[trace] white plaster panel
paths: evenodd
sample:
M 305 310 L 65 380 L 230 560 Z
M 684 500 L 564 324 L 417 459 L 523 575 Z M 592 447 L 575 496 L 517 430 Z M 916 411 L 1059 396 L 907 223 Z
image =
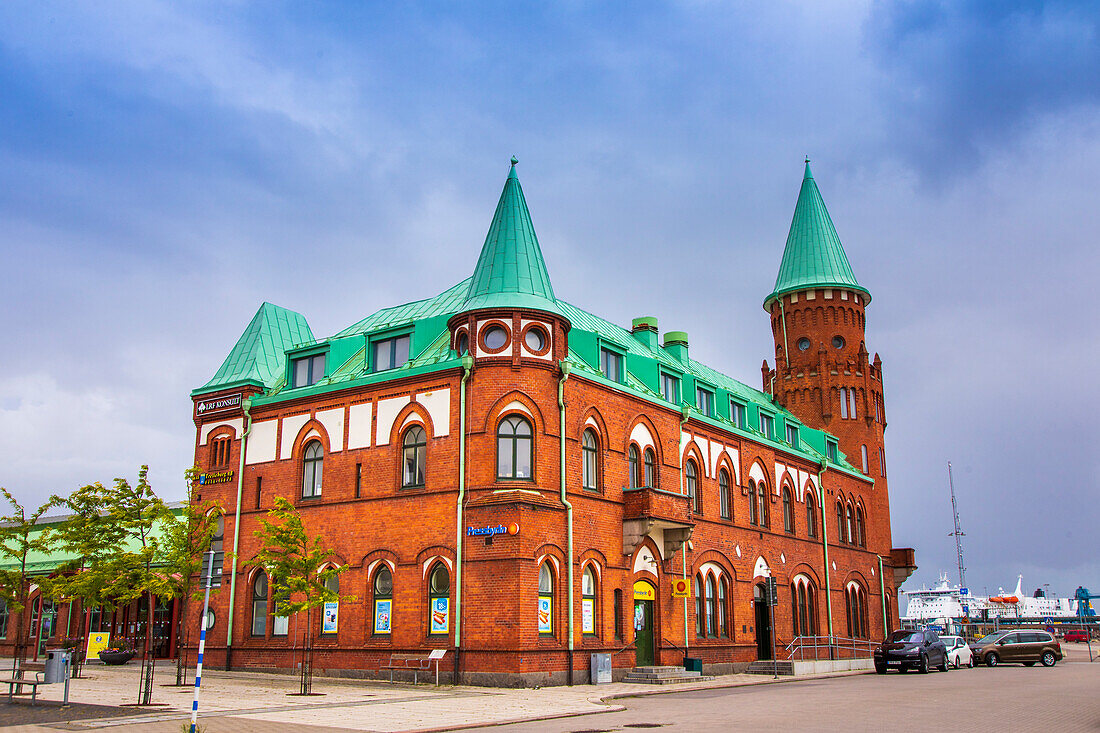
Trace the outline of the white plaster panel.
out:
M 229 426 L 234 432 L 234 439 L 242 433 L 243 429 L 243 418 L 235 418 L 230 420 L 207 424 L 203 425 L 200 432 L 200 445 L 206 445 L 209 434 L 218 427 Z
M 753 463 L 750 468 L 749 477 L 757 482 L 764 482 L 766 485 L 766 476 L 758 461 Z
M 630 438 L 640 446 L 643 452 L 646 447 L 654 447 L 654 440 L 650 432 L 644 423 L 638 423 L 633 427 Z
M 419 424 L 422 422 L 422 418 L 416 413 L 410 413 L 405 419 L 400 427 L 398 432 L 403 432 L 406 427 L 411 424 Z
M 377 428 L 375 444 L 379 446 L 388 444 L 390 432 L 398 414 L 403 407 L 411 401 L 411 396 L 406 395 L 398 397 L 379 400 L 377 410 Z
M 593 417 L 589 416 L 585 422 L 585 426 L 589 426 L 599 431 L 599 426 Z
M 682 431 L 681 435 L 680 448 L 680 454 L 681 459 L 687 446 L 691 442 L 692 438 L 691 434 L 686 432 Z
M 712 477 L 717 475 L 717 464 L 722 452 L 722 447 L 719 443 L 711 441 L 710 446 L 711 475 Z
M 432 564 L 438 560 L 442 561 L 447 566 L 449 570 L 453 572 L 453 565 L 449 558 L 440 556 L 432 556 L 423 562 L 422 571 L 422 576 L 426 579 L 429 568 Z
M 322 424 L 328 434 L 329 440 L 330 452 L 339 452 L 343 450 L 343 438 L 345 418 L 345 409 L 341 407 L 328 410 L 318 411 L 315 416 L 318 421 Z
M 644 571 L 655 572 L 657 563 L 651 551 L 647 546 L 643 546 L 636 555 L 633 567 L 633 573 Z
M 321 439 L 321 434 L 314 428 L 305 434 L 302 438 L 303 442 L 314 438 Z
M 721 576 L 725 573 L 720 566 L 713 562 L 706 562 L 698 569 L 704 576 L 708 573 L 714 574 L 716 578 Z
M 348 450 L 371 447 L 371 424 L 373 412 L 373 406 L 371 402 L 353 405 L 349 408 L 348 421 Z
M 515 410 L 533 417 L 528 409 L 525 405 L 518 401 L 512 401 L 501 410 L 501 414 Z
M 740 485 L 741 482 L 739 456 L 739 452 L 737 449 L 730 447 L 726 447 L 725 451 L 731 458 L 733 467 L 735 484 Z
M 754 569 L 754 579 L 758 577 L 770 577 L 770 569 L 767 562 L 762 557 L 758 557 Z
M 432 432 L 434 437 L 441 437 L 449 435 L 450 421 L 450 404 L 451 396 L 449 387 L 428 392 L 418 393 L 416 399 L 426 410 L 432 422 Z
M 709 441 L 706 439 L 695 435 L 692 441 L 698 448 L 703 459 L 703 464 L 702 468 L 706 477 L 711 477 L 707 470 L 710 464 L 709 457 Z
M 276 460 L 277 436 L 278 420 L 268 420 L 254 423 L 246 445 L 246 465 L 250 465 Z
M 280 459 L 285 459 L 291 457 L 293 445 L 298 433 L 311 417 L 307 414 L 288 417 L 282 419 L 282 438 L 280 446 Z

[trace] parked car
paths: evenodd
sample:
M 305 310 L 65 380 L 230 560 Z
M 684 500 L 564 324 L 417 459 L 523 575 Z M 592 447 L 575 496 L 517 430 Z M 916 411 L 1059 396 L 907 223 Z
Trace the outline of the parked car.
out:
M 1089 632 L 1082 630 L 1069 630 L 1065 632 L 1064 639 L 1067 642 L 1089 642 Z
M 1032 666 L 1037 662 L 1050 668 L 1063 658 L 1059 642 L 1049 632 L 1028 630 L 1003 630 L 984 637 L 971 645 L 971 650 L 976 660 L 990 667 L 1003 663 L 1021 663 L 1027 666 Z
M 941 639 L 945 644 L 947 651 L 949 664 L 957 669 L 963 666 L 974 668 L 974 658 L 969 646 L 963 638 L 958 636 L 942 636 Z
M 885 674 L 891 667 L 905 673 L 911 668 L 926 674 L 933 665 L 941 671 L 947 671 L 949 665 L 946 645 L 933 630 L 900 630 L 893 632 L 874 652 L 875 669 L 878 674 Z

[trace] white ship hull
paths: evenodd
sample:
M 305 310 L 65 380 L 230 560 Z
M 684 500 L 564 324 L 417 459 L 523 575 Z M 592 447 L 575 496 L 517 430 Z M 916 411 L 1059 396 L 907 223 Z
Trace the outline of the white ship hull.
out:
M 910 591 L 902 591 L 908 598 L 906 613 L 902 617 L 902 621 L 915 624 L 957 621 L 966 618 L 975 621 L 1002 619 L 1040 619 L 1065 620 L 1077 616 L 1077 600 L 1070 598 L 1027 597 L 1021 593 L 1022 577 L 1020 575 L 1015 592 L 1009 593 L 1002 591 L 991 597 L 971 595 L 957 585 L 951 586 L 948 582 L 946 576 L 942 576 L 936 588 Z

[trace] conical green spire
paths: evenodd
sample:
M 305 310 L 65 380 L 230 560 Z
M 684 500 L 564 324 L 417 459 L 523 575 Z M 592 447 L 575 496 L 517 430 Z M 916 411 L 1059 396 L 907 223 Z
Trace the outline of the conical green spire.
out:
M 479 258 L 472 277 L 466 299 L 460 311 L 491 307 L 524 307 L 560 313 L 515 167 L 519 160 L 514 158 Z
M 834 287 L 854 289 L 864 293 L 870 303 L 870 293 L 858 283 L 813 177 L 807 158 L 805 172 L 774 290 L 765 301 L 765 305 L 775 297 L 794 291 L 816 287 Z

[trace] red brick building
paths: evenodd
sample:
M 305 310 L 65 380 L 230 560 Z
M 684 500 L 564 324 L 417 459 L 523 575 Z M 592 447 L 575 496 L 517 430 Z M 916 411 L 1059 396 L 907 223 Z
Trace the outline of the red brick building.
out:
M 206 647 L 208 661 L 235 667 L 293 668 L 305 618 L 277 619 L 267 577 L 247 561 L 258 549 L 253 532 L 277 495 L 298 506 L 308 531 L 321 535 L 347 569 L 339 577 L 339 592 L 351 596 L 314 627 L 317 668 L 369 675 L 396 653 L 446 648 L 444 668 L 475 684 L 526 685 L 587 681 L 590 652 L 611 652 L 617 675 L 646 664 L 682 664 L 685 656 L 703 659 L 705 671 L 729 672 L 812 637 L 876 639 L 897 619 L 896 587 L 912 568 L 912 551 L 892 551 L 883 436 L 886 423 L 881 361 L 868 359 L 863 318 L 871 295 L 856 281 L 808 167 L 775 289 L 765 300 L 776 342 L 776 367 L 764 366 L 761 392 L 691 359 L 686 332 L 658 333 L 656 318 L 637 318 L 628 330 L 556 299 L 516 173 L 514 160 L 472 277 L 434 297 L 380 311 L 326 339 L 315 339 L 302 315 L 264 303 L 214 378 L 193 393 L 197 464 L 207 472 L 201 498 L 220 500 L 227 509 L 223 550 L 236 549 L 236 562 L 227 554 Z M 780 595 L 772 623 L 760 598 L 767 576 L 776 577 Z M 690 579 L 689 598 L 673 598 L 672 581 Z

